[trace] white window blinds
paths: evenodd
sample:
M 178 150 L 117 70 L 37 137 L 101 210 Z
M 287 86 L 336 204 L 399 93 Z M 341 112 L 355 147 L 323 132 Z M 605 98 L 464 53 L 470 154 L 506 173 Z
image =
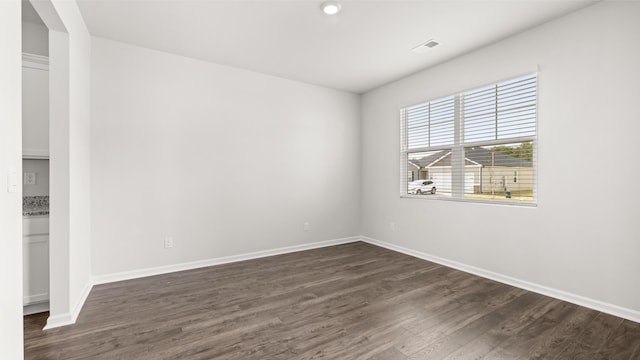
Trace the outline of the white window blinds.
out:
M 464 123 L 464 143 L 470 143 L 484 141 L 499 140 L 535 136 L 536 132 L 537 74 L 523 77 L 467 92 L 462 94 Z
M 455 101 L 455 97 L 452 96 L 412 106 L 405 109 L 404 115 L 407 126 L 407 146 L 409 150 L 446 145 L 452 145 L 454 141 Z
M 537 161 L 535 148 L 537 136 L 537 74 L 534 73 L 439 99 L 428 101 L 401 109 L 401 196 L 433 195 L 437 198 L 468 199 L 476 201 L 497 201 L 535 203 L 536 193 L 536 171 Z M 429 189 L 424 188 L 424 180 L 429 180 Z

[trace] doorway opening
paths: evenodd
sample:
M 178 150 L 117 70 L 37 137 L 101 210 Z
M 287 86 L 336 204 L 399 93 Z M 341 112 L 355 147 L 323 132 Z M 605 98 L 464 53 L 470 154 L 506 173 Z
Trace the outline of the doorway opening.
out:
M 49 164 L 49 48 L 48 29 L 29 1 L 22 1 L 22 161 L 23 172 L 22 176 L 23 186 L 22 198 L 23 232 L 22 240 L 23 256 L 23 314 L 27 315 L 49 311 L 50 299 L 49 222 L 49 181 L 50 177 Z

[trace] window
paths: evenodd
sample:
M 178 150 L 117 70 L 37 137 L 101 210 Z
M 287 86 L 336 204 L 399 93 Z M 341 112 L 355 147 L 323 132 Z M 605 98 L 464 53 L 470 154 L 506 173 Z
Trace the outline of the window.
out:
M 421 103 L 401 109 L 401 196 L 411 196 L 436 195 L 435 198 L 467 199 L 477 201 L 491 201 L 517 203 L 535 203 L 536 187 L 536 178 L 537 74 L 532 74 L 450 96 Z M 420 180 L 430 180 L 430 184 L 426 185 Z

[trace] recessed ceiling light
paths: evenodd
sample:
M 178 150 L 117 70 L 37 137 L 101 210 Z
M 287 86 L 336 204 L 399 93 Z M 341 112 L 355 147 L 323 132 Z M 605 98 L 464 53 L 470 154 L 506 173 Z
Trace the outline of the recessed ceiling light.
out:
M 321 4 L 321 8 L 324 13 L 328 15 L 333 15 L 338 13 L 341 9 L 341 4 L 337 2 L 333 1 L 326 1 L 328 2 L 324 2 Z
M 432 48 L 438 45 L 439 45 L 439 43 L 433 39 L 431 39 L 413 48 L 412 51 L 418 53 L 423 53 Z

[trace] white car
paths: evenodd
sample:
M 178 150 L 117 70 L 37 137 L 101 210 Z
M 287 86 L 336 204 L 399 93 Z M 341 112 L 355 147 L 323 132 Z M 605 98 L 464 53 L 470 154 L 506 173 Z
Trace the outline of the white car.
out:
M 408 193 L 411 194 L 428 194 L 426 193 L 435 194 L 436 192 L 436 187 L 435 183 L 431 180 L 426 180 L 418 180 L 408 183 Z

